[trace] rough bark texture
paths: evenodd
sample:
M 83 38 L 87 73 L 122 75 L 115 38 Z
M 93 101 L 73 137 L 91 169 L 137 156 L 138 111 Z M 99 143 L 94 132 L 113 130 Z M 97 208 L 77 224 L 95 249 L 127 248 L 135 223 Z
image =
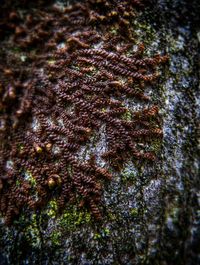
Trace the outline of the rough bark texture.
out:
M 137 33 L 138 43 L 143 42 L 148 49 L 148 54 L 153 55 L 160 52 L 169 54 L 169 64 L 162 72 L 162 77 L 154 91 L 151 87 L 148 92 L 161 109 L 160 113 L 163 120 L 164 139 L 162 145 L 155 141 L 154 149 L 158 149 L 160 160 L 152 166 L 127 166 L 122 174 L 112 180 L 105 188 L 103 198 L 107 211 L 101 224 L 93 220 L 88 212 L 81 211 L 74 207 L 70 207 L 60 216 L 55 215 L 56 206 L 53 201 L 43 212 L 25 213 L 9 228 L 4 225 L 2 217 L 0 225 L 0 264 L 82 264 L 127 264 L 131 265 L 148 264 L 182 264 L 200 264 L 200 199 L 198 163 L 199 148 L 198 142 L 199 94 L 199 52 L 200 32 L 198 28 L 199 18 L 199 6 L 198 1 L 175 1 L 160 0 L 153 1 L 143 12 L 139 13 L 133 25 Z

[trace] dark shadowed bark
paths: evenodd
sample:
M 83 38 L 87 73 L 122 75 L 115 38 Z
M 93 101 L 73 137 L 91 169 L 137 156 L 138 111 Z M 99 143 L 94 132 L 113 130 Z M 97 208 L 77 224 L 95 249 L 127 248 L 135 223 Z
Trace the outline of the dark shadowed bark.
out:
M 64 35 L 56 35 L 58 43 L 50 41 L 61 27 L 58 13 L 68 8 L 66 12 L 72 12 L 67 1 L 12 1 L 0 1 L 4 12 L 0 16 L 0 104 L 0 170 L 0 265 L 13 264 L 70 264 L 91 265 L 95 264 L 132 265 L 148 264 L 175 265 L 200 265 L 200 194 L 199 163 L 199 66 L 200 20 L 199 15 L 200 5 L 198 0 L 188 1 L 180 0 L 124 1 L 134 6 L 133 10 L 126 6 L 131 15 L 127 14 L 117 1 L 110 6 L 99 15 L 99 9 L 95 6 L 104 1 L 70 1 L 82 3 L 92 2 L 89 20 L 76 20 L 79 14 L 71 16 L 76 23 L 66 18 L 66 27 L 62 24 Z M 77 117 L 69 117 L 70 123 L 64 128 L 56 121 L 50 130 L 47 123 L 54 119 L 61 120 L 59 110 L 66 110 L 62 99 L 69 100 L 69 112 Z M 41 31 L 39 40 L 33 36 L 38 30 L 34 23 L 43 23 L 41 17 L 46 16 L 49 11 L 50 20 Z M 91 36 L 91 46 L 88 35 L 78 39 L 79 23 L 83 33 L 90 27 L 100 35 Z M 41 141 L 32 142 L 37 132 L 36 116 L 47 135 L 37 136 Z M 8 177 L 4 165 L 11 169 L 10 155 L 16 160 L 17 170 Z M 73 146 L 62 141 L 58 133 L 65 134 L 77 144 Z M 33 25 L 28 33 L 23 31 L 24 17 Z M 27 126 L 34 123 L 31 137 L 26 136 Z M 66 87 L 73 87 L 74 82 L 79 82 L 74 94 L 69 90 L 65 91 Z M 13 139 L 23 141 L 24 145 L 16 145 L 16 150 L 12 150 L 14 143 Z M 53 147 L 49 144 L 49 138 L 55 146 L 53 157 L 47 152 Z M 20 127 L 17 135 L 11 125 L 16 123 Z M 4 132 L 4 120 L 8 125 L 10 135 Z M 105 151 L 111 151 L 111 158 L 105 161 Z M 114 107 L 114 99 L 120 99 L 120 105 Z M 10 83 L 18 88 L 14 91 L 11 87 L 5 89 Z M 130 124 L 135 119 L 136 125 L 132 131 Z M 134 149 L 129 135 L 134 138 Z M 97 179 L 89 175 L 88 171 L 98 177 Z M 37 21 L 27 15 L 34 14 Z M 25 35 L 34 37 L 31 42 Z M 25 98 L 24 105 L 20 104 L 20 100 Z M 9 69 L 16 71 L 14 77 Z M 73 30 L 73 37 L 68 33 Z M 127 86 L 134 88 L 134 93 Z M 36 104 L 41 107 L 36 111 Z M 98 72 L 102 79 L 100 84 Z M 25 81 L 28 75 L 30 82 Z M 27 148 L 27 156 L 23 155 Z M 89 161 L 86 169 L 85 161 Z M 134 57 L 134 51 L 139 54 Z M 112 129 L 112 125 L 119 129 Z M 85 117 L 86 111 L 89 118 Z

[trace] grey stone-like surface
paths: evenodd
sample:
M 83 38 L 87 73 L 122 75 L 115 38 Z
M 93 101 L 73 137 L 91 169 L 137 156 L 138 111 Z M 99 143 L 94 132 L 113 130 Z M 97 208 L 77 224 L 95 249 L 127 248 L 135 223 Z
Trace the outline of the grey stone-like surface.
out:
M 149 264 L 188 264 L 200 264 L 200 192 L 199 165 L 198 120 L 200 115 L 199 106 L 199 52 L 200 34 L 198 30 L 198 1 L 194 1 L 189 4 L 185 1 L 171 1 L 161 0 L 152 2 L 145 12 L 141 12 L 132 25 L 136 29 L 138 41 L 145 44 L 147 54 L 168 53 L 170 58 L 169 64 L 160 70 L 162 74 L 158 84 L 154 87 L 149 87 L 146 93 L 151 95 L 152 101 L 160 106 L 160 114 L 163 120 L 164 137 L 162 147 L 156 140 L 152 148 L 158 149 L 159 159 L 155 165 L 127 165 L 122 174 L 114 179 L 105 188 L 103 198 L 105 206 L 105 218 L 101 224 L 93 222 L 88 213 L 78 213 L 77 209 L 69 208 L 62 217 L 55 216 L 53 208 L 57 206 L 52 202 L 44 212 L 36 214 L 28 213 L 10 228 L 5 227 L 2 220 L 0 224 L 0 264 L 79 264 L 83 265 L 104 264 L 124 264 L 128 265 Z M 126 102 L 130 107 L 143 107 L 132 102 Z M 103 127 L 102 136 L 99 143 L 99 148 L 102 148 L 103 136 Z

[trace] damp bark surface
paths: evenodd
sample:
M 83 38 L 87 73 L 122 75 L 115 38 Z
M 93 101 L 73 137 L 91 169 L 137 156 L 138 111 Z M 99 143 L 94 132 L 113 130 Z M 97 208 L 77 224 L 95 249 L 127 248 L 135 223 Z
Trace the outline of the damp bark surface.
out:
M 198 11 L 199 6 L 198 1 L 193 1 L 189 4 L 185 1 L 153 1 L 144 8 L 135 10 L 137 14 L 128 26 L 134 29 L 134 44 L 136 49 L 142 42 L 145 47 L 145 55 L 150 58 L 157 54 L 165 54 L 169 55 L 169 61 L 159 69 L 161 75 L 154 85 L 150 85 L 145 88 L 145 95 L 152 99 L 147 103 L 133 99 L 125 99 L 126 106 L 134 112 L 152 105 L 159 106 L 159 118 L 163 133 L 163 138 L 155 137 L 148 146 L 140 143 L 141 150 L 156 153 L 157 160 L 151 163 L 140 160 L 125 163 L 120 172 L 113 174 L 112 179 L 104 183 L 101 196 L 102 206 L 101 220 L 96 220 L 87 205 L 80 208 L 77 204 L 72 203 L 67 205 L 63 211 L 59 212 L 56 197 L 52 196 L 41 209 L 32 210 L 24 208 L 17 218 L 8 227 L 5 223 L 5 216 L 0 217 L 0 264 L 78 264 L 82 265 L 91 264 L 127 264 L 131 265 L 148 264 L 182 264 L 200 264 L 200 201 L 198 122 L 200 114 L 199 109 L 199 49 L 200 35 Z M 105 129 L 102 125 L 95 136 L 77 155 L 81 162 L 87 160 L 91 152 L 96 155 L 99 167 L 105 165 L 100 155 L 105 148 L 106 136 Z M 31 51 L 18 50 L 13 47 L 13 51 L 26 66 Z M 48 180 L 49 187 L 54 189 L 55 182 L 59 182 L 58 177 Z M 67 6 L 69 2 L 61 1 L 55 4 L 60 7 Z M 34 178 L 27 173 L 26 177 L 34 187 Z M 113 34 L 117 34 L 117 30 L 113 27 Z M 48 59 L 50 65 L 55 63 Z

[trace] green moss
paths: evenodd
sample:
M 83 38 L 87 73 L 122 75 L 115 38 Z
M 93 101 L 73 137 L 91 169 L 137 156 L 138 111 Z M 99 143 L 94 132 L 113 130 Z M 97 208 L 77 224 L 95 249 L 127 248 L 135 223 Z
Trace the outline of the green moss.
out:
M 180 212 L 180 208 L 176 207 L 172 208 L 172 209 L 170 213 L 171 218 L 172 218 L 174 223 L 178 223 L 179 219 Z
M 67 170 L 70 176 L 72 176 L 73 172 L 72 170 L 72 166 L 70 165 L 68 165 Z
M 18 188 L 21 184 L 19 180 L 16 180 L 16 183 L 15 183 Z
M 104 114 L 106 112 L 106 108 L 102 108 L 101 110 Z
M 131 216 L 133 217 L 137 217 L 138 215 L 138 209 L 136 208 L 132 208 L 130 211 Z
M 95 233 L 94 236 L 95 241 L 96 240 L 101 239 L 101 237 L 102 237 L 100 233 Z
M 107 227 L 103 227 L 99 232 L 95 233 L 93 238 L 96 240 L 100 240 L 106 238 L 110 236 L 111 232 Z
M 145 47 L 151 47 L 152 42 L 155 41 L 156 37 L 156 33 L 154 29 L 153 29 L 149 23 L 145 23 L 144 19 L 143 22 L 138 22 L 136 18 L 133 23 L 134 23 L 134 27 L 135 29 L 134 33 L 136 34 L 137 43 L 136 44 L 144 43 Z M 146 53 L 147 50 L 145 49 L 144 53 Z
M 50 65 L 54 65 L 56 61 L 53 59 L 51 59 L 46 62 Z
M 32 174 L 28 169 L 25 173 L 26 179 L 27 180 L 28 180 L 32 187 L 35 188 L 37 184 L 36 180 Z
M 110 230 L 108 228 L 104 228 L 103 230 L 103 234 L 106 236 L 109 236 L 110 234 Z
M 127 121 L 131 121 L 132 119 L 132 115 L 130 111 L 131 110 L 127 110 L 122 116 L 123 119 Z
M 52 232 L 50 237 L 52 245 L 57 246 L 59 246 L 61 242 L 61 237 L 62 235 L 60 231 L 56 231 L 56 230 Z
M 24 232 L 22 233 L 20 241 L 21 239 L 22 241 L 27 243 L 27 247 L 29 246 L 35 248 L 40 247 L 41 245 L 41 237 L 38 224 L 38 216 L 36 213 L 32 213 L 30 216 L 30 218 L 27 218 L 27 216 L 25 212 L 22 212 L 19 217 L 18 219 L 14 220 L 14 226 L 19 228 L 20 226 L 20 230 Z M 18 240 L 17 245 L 19 242 Z M 12 238 L 12 235 L 11 236 Z
M 54 199 L 50 201 L 48 205 L 47 212 L 46 212 L 49 217 L 54 218 L 56 217 L 58 209 L 57 203 L 55 199 Z
M 121 177 L 122 182 L 124 183 L 128 181 L 134 182 L 136 178 L 136 172 L 132 171 L 123 171 Z
M 181 211 L 180 206 L 178 199 L 178 197 L 175 197 L 172 203 L 169 204 L 166 212 L 166 219 L 170 218 L 172 219 L 174 224 L 178 223 L 179 222 L 180 214 L 181 214 L 180 211 Z
M 72 230 L 79 226 L 84 224 L 92 222 L 91 221 L 91 214 L 85 209 L 79 209 L 75 206 L 71 206 L 64 212 L 60 218 L 59 223 L 59 225 L 67 230 Z
M 39 246 L 41 242 L 39 229 L 38 228 L 37 220 L 37 216 L 34 212 L 34 214 L 32 214 L 31 219 L 31 224 L 27 227 L 26 232 L 27 237 L 30 237 L 31 239 L 31 244 L 33 247 L 37 247 Z
M 112 33 L 113 35 L 117 35 L 118 33 L 118 27 L 117 26 L 113 26 L 112 28 L 111 26 L 110 33 Z
M 24 145 L 22 144 L 18 144 L 17 147 L 18 150 L 20 151 L 24 149 Z
M 32 187 L 35 187 L 37 183 L 35 179 L 36 178 L 31 178 L 29 181 Z
M 108 213 L 108 219 L 111 221 L 115 221 L 117 219 L 116 214 L 109 212 Z
M 155 138 L 151 140 L 151 142 L 149 150 L 150 151 L 154 152 L 156 155 L 159 151 L 160 152 L 162 146 L 162 142 L 161 139 L 157 139 Z

